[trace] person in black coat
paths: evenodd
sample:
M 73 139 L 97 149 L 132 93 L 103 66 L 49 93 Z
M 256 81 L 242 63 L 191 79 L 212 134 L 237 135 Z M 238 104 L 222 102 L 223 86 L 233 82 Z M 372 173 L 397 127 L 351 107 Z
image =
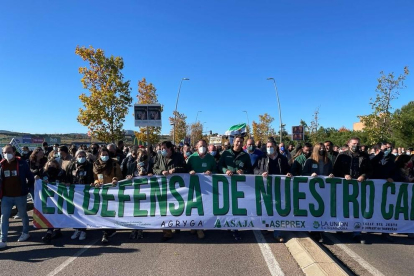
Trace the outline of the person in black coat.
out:
M 293 177 L 289 172 L 290 168 L 289 167 L 287 158 L 279 153 L 279 149 L 274 140 L 270 139 L 266 144 L 266 148 L 267 156 L 263 156 L 258 160 L 257 165 L 254 169 L 254 175 L 261 175 L 266 178 L 269 175 L 281 175 L 289 177 Z M 283 242 L 284 238 L 280 235 L 280 231 L 274 231 L 273 234 L 275 239 L 279 242 Z

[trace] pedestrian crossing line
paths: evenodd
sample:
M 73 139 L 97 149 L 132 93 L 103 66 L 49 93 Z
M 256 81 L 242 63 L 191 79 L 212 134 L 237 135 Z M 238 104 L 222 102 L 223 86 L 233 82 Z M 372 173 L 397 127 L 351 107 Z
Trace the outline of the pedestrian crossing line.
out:
M 283 276 L 285 275 L 276 259 L 275 258 L 272 252 L 270 247 L 266 241 L 262 234 L 260 230 L 254 230 L 253 232 L 259 246 L 262 254 L 265 260 L 271 275 L 274 276 Z

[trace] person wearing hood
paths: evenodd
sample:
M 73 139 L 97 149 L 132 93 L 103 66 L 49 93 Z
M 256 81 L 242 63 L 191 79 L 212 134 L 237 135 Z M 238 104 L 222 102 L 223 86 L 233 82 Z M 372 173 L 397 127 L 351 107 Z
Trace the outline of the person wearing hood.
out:
M 23 229 L 22 233 L 18 240 L 19 243 L 25 241 L 30 238 L 29 231 L 29 219 L 27 213 L 27 195 L 29 191 L 29 187 L 34 187 L 34 177 L 28 166 L 27 162 L 17 157 L 11 145 L 6 145 L 2 151 L 4 159 L 0 163 L 0 188 L 1 208 L 1 227 L 0 248 L 4 248 L 7 247 L 7 241 L 9 225 L 9 220 L 13 206 L 16 206 L 19 211 L 21 218 L 22 216 Z

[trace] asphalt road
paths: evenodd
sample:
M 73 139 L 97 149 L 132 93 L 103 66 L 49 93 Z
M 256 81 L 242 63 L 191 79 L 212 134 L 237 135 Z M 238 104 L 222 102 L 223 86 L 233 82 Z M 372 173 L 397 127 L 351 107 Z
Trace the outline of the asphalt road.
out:
M 207 231 L 205 239 L 201 240 L 187 230 L 175 235 L 171 241 L 165 243 L 161 242 L 161 231 L 149 231 L 145 233 L 145 238 L 140 240 L 129 240 L 129 231 L 121 231 L 112 238 L 109 245 L 104 246 L 100 244 L 101 230 L 89 230 L 85 241 L 71 240 L 73 229 L 63 229 L 64 236 L 47 245 L 42 242 L 41 238 L 47 230 L 41 229 L 32 229 L 30 241 L 20 243 L 16 242 L 21 230 L 21 221 L 11 219 L 8 248 L 0 251 L 0 275 L 111 275 L 229 275 L 273 275 L 270 270 L 265 258 L 269 258 L 262 250 L 253 232 L 249 231 L 241 231 L 242 241 L 235 241 L 229 231 Z M 270 250 L 270 258 L 274 257 L 285 275 L 304 275 L 284 244 L 280 244 L 273 242 L 272 235 L 262 231 L 265 243 Z
M 378 234 L 366 234 L 366 244 L 358 244 L 353 242 L 349 233 L 333 234 L 330 233 L 324 236 L 326 237 L 324 246 L 328 249 L 349 268 L 358 275 L 388 275 L 392 276 L 399 275 L 414 275 L 414 239 L 407 238 L 407 235 L 390 235 L 394 238 L 394 242 L 388 241 L 385 236 Z M 347 252 L 351 254 L 350 256 Z

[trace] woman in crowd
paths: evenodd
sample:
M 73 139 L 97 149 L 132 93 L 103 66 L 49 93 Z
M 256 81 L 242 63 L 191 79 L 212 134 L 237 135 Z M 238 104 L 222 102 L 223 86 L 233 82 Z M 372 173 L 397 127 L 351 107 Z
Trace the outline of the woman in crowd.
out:
M 132 179 L 133 177 L 146 176 L 152 176 L 152 170 L 150 162 L 149 163 L 150 160 L 147 153 L 144 149 L 139 149 L 137 155 L 138 153 L 137 159 L 135 163 L 134 162 L 135 166 L 131 173 L 130 173 L 125 177 L 128 179 Z M 130 239 L 142 239 L 143 237 L 143 230 L 138 229 L 140 230 L 133 230 L 130 235 Z
M 66 175 L 65 171 L 61 169 L 60 164 L 56 160 L 52 159 L 53 160 L 48 161 L 45 166 L 43 172 L 41 176 L 35 176 L 35 180 L 42 179 L 44 182 L 49 183 L 53 183 L 57 184 L 62 183 L 62 184 L 66 182 Z M 42 240 L 47 243 L 50 243 L 52 239 L 58 238 L 62 236 L 61 230 L 59 229 L 49 228 L 46 233 L 46 235 L 42 237 Z
M 93 164 L 94 186 L 98 188 L 107 183 L 112 183 L 113 187 L 117 185 L 119 181 L 123 179 L 123 176 L 119 165 L 116 158 L 109 158 L 109 150 L 106 148 L 101 148 L 99 153 L 98 158 Z M 103 236 L 101 242 L 106 245 L 109 241 L 109 238 L 115 235 L 116 231 L 113 229 L 108 229 L 103 231 Z
M 66 182 L 69 184 L 93 184 L 94 180 L 93 173 L 93 165 L 87 159 L 87 153 L 83 150 L 79 150 L 75 153 L 74 158 L 66 168 Z M 71 237 L 72 240 L 79 238 L 79 240 L 86 240 L 86 228 L 80 228 L 75 230 L 74 234 Z
M 302 174 L 304 176 L 308 176 L 317 177 L 318 175 L 325 176 L 333 177 L 333 165 L 331 161 L 328 157 L 325 147 L 324 143 L 319 143 L 314 146 L 313 151 L 311 155 L 305 162 L 304 169 L 303 167 Z
M 302 171 L 302 176 L 307 176 L 316 177 L 320 175 L 323 176 L 333 177 L 333 165 L 330 159 L 327 154 L 324 143 L 318 143 L 313 147 L 313 151 L 311 155 L 305 162 L 304 167 Z M 322 243 L 323 239 L 322 232 L 312 232 L 319 235 L 319 242 Z
M 29 165 L 30 169 L 34 176 L 36 176 L 36 175 L 40 177 L 43 175 L 44 169 L 45 166 L 47 162 L 47 158 L 44 156 L 44 152 L 42 148 L 41 147 L 37 147 L 32 153 L 29 158 Z

